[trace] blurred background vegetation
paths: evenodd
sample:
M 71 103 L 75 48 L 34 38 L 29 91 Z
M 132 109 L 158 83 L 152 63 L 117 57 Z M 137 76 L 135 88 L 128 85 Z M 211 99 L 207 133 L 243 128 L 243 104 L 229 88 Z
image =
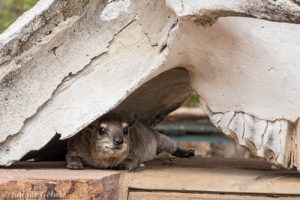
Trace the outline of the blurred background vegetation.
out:
M 1 33 L 13 22 L 22 14 L 33 6 L 38 0 L 0 0 L 0 33 Z
M 195 91 L 193 92 L 192 93 L 183 104 L 183 106 L 188 107 L 198 107 L 199 101 L 199 97 L 198 95 Z

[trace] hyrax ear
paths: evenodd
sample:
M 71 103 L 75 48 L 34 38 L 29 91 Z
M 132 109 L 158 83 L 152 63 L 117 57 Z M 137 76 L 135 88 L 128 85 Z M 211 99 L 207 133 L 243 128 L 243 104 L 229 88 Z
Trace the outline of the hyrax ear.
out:
M 136 113 L 134 113 L 128 118 L 127 122 L 129 127 L 131 127 L 135 125 L 137 121 L 137 117 Z

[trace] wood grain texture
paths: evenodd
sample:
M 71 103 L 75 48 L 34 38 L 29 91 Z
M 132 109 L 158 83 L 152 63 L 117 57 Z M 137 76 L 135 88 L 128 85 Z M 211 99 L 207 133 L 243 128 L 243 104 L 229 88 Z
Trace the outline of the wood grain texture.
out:
M 295 200 L 300 198 L 298 197 L 276 197 L 256 196 L 245 195 L 241 196 L 240 195 L 210 194 L 193 194 L 174 192 L 173 193 L 169 192 L 131 192 L 130 191 L 128 200 L 242 200 L 240 199 L 247 200 L 271 200 L 275 198 L 277 200 Z
M 180 199 L 187 200 L 197 200 L 201 199 L 206 200 L 235 200 L 240 199 L 247 200 L 270 199 L 275 196 L 277 200 L 296 199 L 300 199 L 300 175 L 296 170 L 274 169 L 272 165 L 266 161 L 254 159 L 227 159 L 205 158 L 196 157 L 191 159 L 175 158 L 177 159 L 161 158 L 145 163 L 145 167 L 141 167 L 133 171 L 123 171 L 92 169 L 78 170 L 69 170 L 65 168 L 66 162 L 19 162 L 8 168 L 0 168 L 0 199 L 15 199 L 19 196 L 30 195 L 39 195 L 52 197 L 59 194 L 61 198 L 68 199 L 84 199 L 119 200 L 157 200 L 155 199 L 166 200 Z
M 243 159 L 207 159 L 195 158 L 193 159 L 183 159 L 173 160 L 163 159 L 152 162 L 146 163 L 146 167 L 127 174 L 128 187 L 131 189 L 161 191 L 178 191 L 195 193 L 193 192 L 225 193 L 250 194 L 275 195 L 300 195 L 300 177 L 298 172 L 293 170 L 273 169 L 273 167 L 265 162 L 259 160 Z
M 70 170 L 65 168 L 66 163 L 60 162 L 44 162 L 40 163 L 26 162 L 21 163 L 18 163 L 10 169 L 0 169 L 0 199 L 8 200 L 15 199 L 68 199 L 73 200 L 77 199 L 88 200 L 92 199 L 111 200 L 117 200 L 118 198 L 119 182 L 120 172 L 109 170 L 97 170 L 93 169 L 79 170 Z

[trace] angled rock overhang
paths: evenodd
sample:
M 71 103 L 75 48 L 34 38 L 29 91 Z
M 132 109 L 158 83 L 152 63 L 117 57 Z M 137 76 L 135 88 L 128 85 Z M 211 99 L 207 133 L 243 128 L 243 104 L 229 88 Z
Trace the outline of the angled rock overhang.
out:
M 255 154 L 265 158 L 275 164 L 289 168 L 294 166 L 299 167 L 298 150 L 299 135 L 298 122 L 300 107 L 298 101 L 300 93 L 297 87 L 300 80 L 299 56 L 300 40 L 297 36 L 300 31 L 300 8 L 299 3 L 287 0 L 277 1 L 225 1 L 215 0 L 200 1 L 192 0 L 186 1 L 140 0 L 100 1 L 96 0 L 82 1 L 41 0 L 35 7 L 24 15 L 4 33 L 0 37 L 0 158 L 0 165 L 9 165 L 18 160 L 29 151 L 40 149 L 58 132 L 62 138 L 70 137 L 100 116 L 113 109 L 120 109 L 129 112 L 134 108 L 148 124 L 155 123 L 161 117 L 177 107 L 192 89 L 197 91 L 201 98 L 201 105 L 214 123 L 239 143 L 248 147 Z

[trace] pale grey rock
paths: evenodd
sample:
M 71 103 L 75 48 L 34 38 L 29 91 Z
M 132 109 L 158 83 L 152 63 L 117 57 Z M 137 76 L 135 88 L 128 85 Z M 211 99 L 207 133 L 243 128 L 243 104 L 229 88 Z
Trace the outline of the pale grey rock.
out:
M 261 1 L 231 0 L 227 1 L 215 0 L 166 0 L 119 0 L 115 1 L 83 0 L 40 0 L 36 6 L 22 16 L 6 31 L 0 35 L 0 165 L 9 165 L 18 160 L 29 151 L 41 149 L 55 134 L 60 134 L 62 139 L 70 137 L 99 117 L 113 109 L 121 110 L 130 114 L 135 111 L 141 119 L 150 125 L 157 123 L 165 115 L 177 108 L 194 89 L 200 96 L 200 104 L 206 114 L 211 118 L 212 122 L 238 143 L 247 147 L 255 154 L 266 159 L 275 164 L 290 168 L 295 166 L 299 168 L 299 119 L 300 107 L 298 101 L 300 97 L 299 85 L 300 29 L 300 7 L 298 1 L 280 0 L 276 1 L 268 0 Z

